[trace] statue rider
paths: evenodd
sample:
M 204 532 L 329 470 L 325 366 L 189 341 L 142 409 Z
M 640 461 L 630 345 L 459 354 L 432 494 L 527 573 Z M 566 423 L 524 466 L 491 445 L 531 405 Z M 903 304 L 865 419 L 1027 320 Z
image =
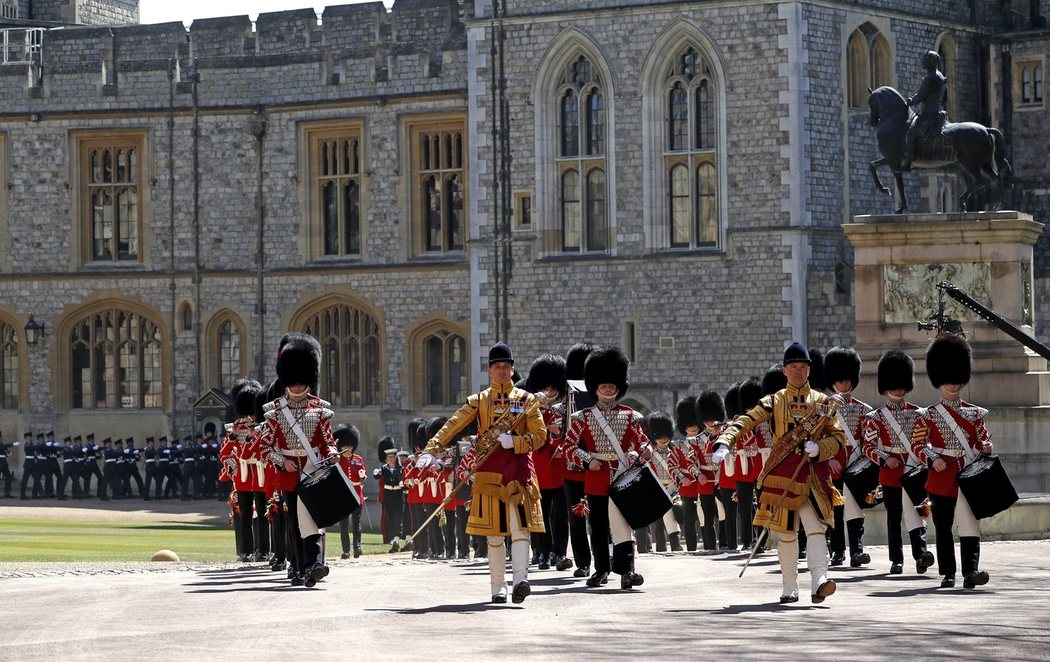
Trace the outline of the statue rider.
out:
M 905 149 L 900 170 L 909 171 L 916 153 L 917 145 L 920 139 L 929 142 L 938 136 L 947 121 L 947 115 L 944 106 L 947 90 L 946 78 L 938 69 L 941 62 L 939 54 L 934 51 L 927 51 L 922 58 L 922 64 L 926 72 L 915 95 L 907 99 L 908 106 L 913 107 L 922 103 L 922 109 L 910 120 L 905 142 Z

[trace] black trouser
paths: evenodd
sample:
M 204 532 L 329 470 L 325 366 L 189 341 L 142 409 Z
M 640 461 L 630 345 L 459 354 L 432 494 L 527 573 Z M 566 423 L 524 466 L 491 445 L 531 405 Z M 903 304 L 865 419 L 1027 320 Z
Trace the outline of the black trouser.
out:
M 575 565 L 579 568 L 590 568 L 592 559 L 592 555 L 587 532 L 587 518 L 572 513 L 571 509 L 580 503 L 584 496 L 584 481 L 566 479 L 563 488 L 565 492 L 569 534 Z M 592 502 L 590 508 L 594 507 Z
M 437 513 L 428 525 L 426 533 L 429 537 L 429 547 L 431 555 L 442 555 L 444 551 L 444 538 L 440 520 L 441 514 Z M 439 509 L 439 504 L 432 503 L 424 504 L 424 517 L 428 517 Z
M 698 497 L 682 497 L 682 506 L 683 512 L 682 531 L 687 551 L 696 551 L 698 542 L 698 524 L 697 505 Z
M 237 491 L 237 503 L 239 514 L 239 519 L 237 523 L 240 544 L 238 550 L 239 554 L 252 554 L 256 549 L 256 543 L 261 544 L 261 537 L 256 536 L 253 531 L 253 510 L 256 502 L 253 491 Z M 261 519 L 264 511 L 259 514 Z M 264 496 L 259 492 L 260 497 Z
M 11 487 L 13 480 L 13 475 L 8 462 L 5 457 L 0 463 L 0 476 L 4 481 L 4 497 L 11 497 Z
M 84 479 L 84 495 L 88 496 L 90 492 L 90 482 L 91 476 L 96 476 L 96 497 L 101 498 L 104 496 L 105 490 L 104 480 L 102 471 L 99 467 L 97 461 L 93 459 L 89 459 L 85 468 Z
M 161 479 L 159 479 L 155 461 L 151 462 L 147 462 L 145 466 L 145 475 L 144 484 L 142 488 L 142 497 L 148 500 L 152 498 L 160 498 Z M 150 497 L 151 485 L 155 482 L 156 485 L 155 490 L 155 497 Z
M 427 530 L 418 530 L 430 512 L 425 509 L 429 504 L 414 503 L 409 505 L 409 509 L 411 512 L 411 535 L 416 536 L 412 538 L 413 550 L 413 556 L 418 557 L 429 556 L 430 552 L 430 538 Z
M 55 496 L 54 488 L 61 476 L 57 458 L 53 457 L 49 457 L 46 461 L 42 469 L 45 480 L 44 490 L 47 497 L 51 497 Z
M 115 485 L 117 473 L 116 470 L 115 463 L 111 462 L 105 462 L 103 468 L 103 477 L 99 487 L 103 498 L 110 498 L 106 496 L 110 491 L 115 489 Z
M 700 494 L 699 499 L 700 505 L 704 515 L 705 522 L 701 529 L 704 549 L 708 551 L 717 550 L 716 531 L 719 523 L 716 496 L 713 494 Z
M 741 545 L 749 550 L 754 544 L 754 531 L 753 527 L 754 511 L 754 483 L 738 481 L 736 487 L 737 501 L 736 505 L 737 513 L 738 531 Z
M 652 549 L 652 537 L 650 533 L 650 528 L 649 526 L 634 530 L 634 535 L 637 546 L 637 551 L 640 553 L 650 553 Z
M 275 559 L 279 561 L 284 561 L 288 559 L 287 528 L 287 517 L 284 512 L 283 499 L 277 504 L 276 510 L 268 521 L 268 527 L 270 530 L 272 546 Z
M 459 505 L 453 510 L 446 510 L 446 524 L 444 532 L 445 550 L 448 558 L 454 558 L 457 554 L 461 558 L 466 558 L 469 554 L 469 537 L 466 532 L 467 519 L 469 515 L 467 508 L 463 505 Z
M 558 559 L 566 555 L 568 541 L 568 511 L 563 487 L 541 489 L 541 506 L 546 530 L 541 536 L 540 552 Z
M 404 535 L 402 528 L 403 519 L 404 501 L 403 492 L 396 490 L 386 490 L 384 494 L 384 499 L 382 504 L 383 522 L 383 530 L 386 538 L 383 542 L 389 544 L 396 538 L 401 539 Z
M 167 479 L 163 491 L 164 498 L 172 498 L 181 496 L 182 474 L 181 467 L 176 464 L 172 464 L 168 470 Z
M 739 545 L 737 533 L 737 504 L 734 499 L 736 491 L 735 487 L 731 489 L 719 487 L 719 491 L 725 512 L 725 536 L 722 542 L 722 547 L 727 547 L 731 550 L 735 550 Z
M 846 528 L 844 520 L 844 505 L 842 506 L 834 506 L 833 510 L 834 514 L 834 528 L 828 529 L 828 546 L 829 552 L 832 556 L 837 555 L 844 557 L 846 548 Z M 845 487 L 843 480 L 832 480 L 834 487 L 844 494 Z
M 608 573 L 612 570 L 609 552 L 610 534 L 609 513 L 609 496 L 588 495 L 589 513 L 587 519 L 590 526 L 590 547 L 596 573 Z
M 80 498 L 81 491 L 74 467 L 74 461 L 70 459 L 63 461 L 63 470 L 59 477 L 57 489 L 57 495 L 61 497 L 65 496 L 65 492 L 66 484 L 71 482 L 71 493 L 74 498 Z
M 132 480 L 136 484 L 140 498 L 149 496 L 145 492 L 142 478 L 138 470 L 137 466 L 132 465 L 127 468 L 127 496 L 129 497 L 134 496 L 130 484 Z
M 186 462 L 182 468 L 181 495 L 182 499 L 196 498 L 200 498 L 201 488 L 199 474 L 196 469 L 196 461 L 192 462 Z
M 361 512 L 364 506 L 356 510 L 350 515 L 340 520 L 339 526 L 341 546 L 343 554 L 348 554 L 351 550 L 351 530 L 352 528 L 353 546 L 354 550 L 361 551 L 361 545 L 362 534 L 361 525 Z
M 302 573 L 307 569 L 319 562 L 322 557 L 322 537 L 319 533 L 301 537 L 297 512 L 297 491 L 285 492 L 285 498 L 288 510 L 287 523 L 289 535 L 290 546 L 295 552 L 295 562 L 294 566 L 297 572 Z
M 882 488 L 887 517 L 888 552 L 891 563 L 898 564 L 904 561 L 901 519 L 903 518 L 902 487 L 890 487 L 883 485 Z M 925 550 L 925 536 L 917 536 L 909 532 L 913 559 L 918 560 Z M 940 548 L 940 533 L 938 529 L 938 548 Z M 954 518 L 954 501 L 951 508 Z M 949 520 L 949 535 L 950 537 L 951 520 Z M 918 527 L 916 531 L 921 531 L 925 527 Z
M 943 576 L 954 576 L 957 571 L 955 552 L 954 537 L 952 529 L 958 498 L 929 494 L 933 521 L 936 533 L 936 550 L 938 573 Z M 962 573 L 964 577 L 979 570 L 980 536 L 960 537 L 960 546 Z

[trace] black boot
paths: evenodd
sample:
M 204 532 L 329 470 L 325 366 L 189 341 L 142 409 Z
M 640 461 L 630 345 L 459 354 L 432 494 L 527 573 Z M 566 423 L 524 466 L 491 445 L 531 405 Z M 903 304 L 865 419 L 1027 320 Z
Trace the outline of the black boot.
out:
M 980 537 L 960 537 L 961 567 L 964 580 L 963 584 L 964 588 L 971 589 L 986 584 L 989 578 L 988 573 L 979 570 L 980 542 Z
M 870 556 L 863 551 L 864 518 L 858 518 L 846 522 L 850 555 L 850 566 L 854 568 L 870 563 Z
M 636 586 L 640 586 L 644 582 L 644 578 L 640 575 L 634 572 L 635 567 L 634 563 L 635 557 L 634 543 L 629 541 L 614 545 L 613 549 L 612 566 L 613 572 L 621 575 L 621 589 L 629 590 Z
M 926 531 L 925 527 L 920 527 L 909 531 L 913 557 L 916 561 L 916 572 L 923 575 L 935 562 L 933 553 L 927 549 Z
M 683 550 L 680 539 L 680 532 L 676 532 L 669 535 L 669 540 L 670 550 L 673 552 L 679 552 Z

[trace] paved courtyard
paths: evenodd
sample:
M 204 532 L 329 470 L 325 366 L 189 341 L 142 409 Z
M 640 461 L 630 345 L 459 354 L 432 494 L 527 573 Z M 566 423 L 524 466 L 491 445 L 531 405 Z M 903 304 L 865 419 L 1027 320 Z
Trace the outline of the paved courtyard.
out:
M 822 605 L 811 605 L 806 596 L 796 605 L 778 605 L 780 583 L 773 554 L 763 554 L 742 578 L 737 578 L 744 556 L 639 555 L 638 570 L 646 576 L 645 585 L 630 593 L 615 588 L 589 589 L 567 572 L 532 571 L 533 595 L 522 605 L 489 605 L 487 567 L 475 562 L 413 562 L 403 554 L 332 562 L 332 575 L 314 589 L 294 588 L 262 565 L 106 564 L 0 564 L 0 595 L 4 636 L 0 660 L 92 660 L 549 659 L 917 659 L 1046 660 L 1050 654 L 1050 540 L 986 543 L 982 548 L 982 566 L 992 574 L 990 584 L 977 590 L 940 590 L 936 574 L 889 576 L 885 547 L 872 547 L 873 565 L 858 569 L 834 569 L 840 590 Z M 809 577 L 799 575 L 805 593 Z

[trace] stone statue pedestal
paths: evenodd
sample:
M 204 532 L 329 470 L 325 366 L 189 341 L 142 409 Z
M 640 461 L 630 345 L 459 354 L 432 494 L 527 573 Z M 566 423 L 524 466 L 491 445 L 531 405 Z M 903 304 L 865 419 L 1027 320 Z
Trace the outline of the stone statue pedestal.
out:
M 855 251 L 854 295 L 856 322 L 856 348 L 865 363 L 858 396 L 872 404 L 885 401 L 877 392 L 877 359 L 887 350 L 898 349 L 910 354 L 916 363 L 916 388 L 908 399 L 919 404 L 933 403 L 939 398 L 926 377 L 925 352 L 933 333 L 918 329 L 917 321 L 926 321 L 938 310 L 938 283 L 950 279 L 958 288 L 1033 337 L 1033 246 L 1044 228 L 1028 214 L 1014 211 L 878 216 L 857 216 L 843 228 Z M 1027 406 L 1050 405 L 1050 377 L 1046 360 L 947 296 L 945 310 L 950 317 L 961 321 L 974 355 L 972 378 L 962 397 L 984 406 Z

